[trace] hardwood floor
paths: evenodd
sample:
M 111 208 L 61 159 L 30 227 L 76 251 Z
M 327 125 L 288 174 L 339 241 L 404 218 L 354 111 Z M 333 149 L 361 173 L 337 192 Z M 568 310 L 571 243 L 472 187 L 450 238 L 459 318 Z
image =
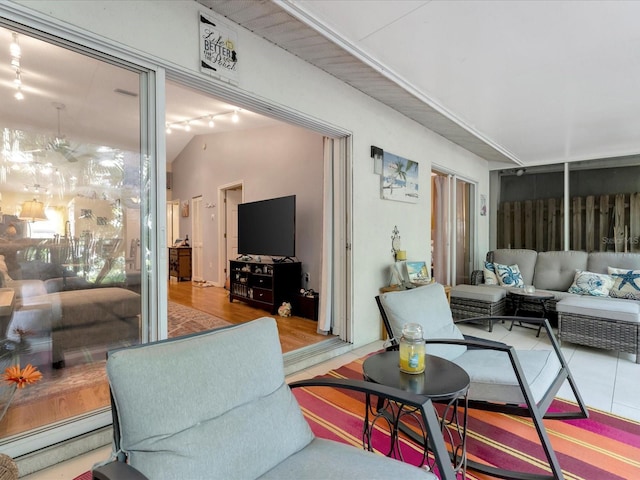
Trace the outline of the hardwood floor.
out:
M 103 365 L 99 363 L 90 363 L 57 370 L 48 369 L 44 366 L 39 367 L 43 374 L 42 380 L 36 384 L 17 391 L 13 400 L 5 415 L 0 421 L 0 439 L 28 431 L 104 408 L 109 406 L 109 391 Z M 239 301 L 229 302 L 227 292 L 224 288 L 210 287 L 203 288 L 194 286 L 191 282 L 178 282 L 173 279 L 169 282 L 168 299 L 174 302 L 203 311 L 233 323 L 242 323 L 263 316 L 272 316 L 277 322 L 283 352 L 288 352 L 332 338 L 316 333 L 317 322 L 295 316 L 284 318 L 265 311 L 253 308 Z
M 242 323 L 263 316 L 270 316 L 276 319 L 283 352 L 285 353 L 326 340 L 331 337 L 317 333 L 317 322 L 315 321 L 295 316 L 284 318 L 266 311 L 254 308 L 240 301 L 229 302 L 227 289 L 216 287 L 198 287 L 189 282 L 177 282 L 174 278 L 170 279 L 168 291 L 168 300 L 200 310 L 223 319 L 232 323 Z

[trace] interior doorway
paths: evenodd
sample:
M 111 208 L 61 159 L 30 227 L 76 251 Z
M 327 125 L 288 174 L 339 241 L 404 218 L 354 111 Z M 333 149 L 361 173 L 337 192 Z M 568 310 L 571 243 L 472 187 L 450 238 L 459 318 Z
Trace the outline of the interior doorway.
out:
M 223 254 L 220 257 L 220 273 L 219 278 L 223 280 L 225 288 L 228 288 L 229 280 L 229 272 L 228 270 L 229 260 L 238 258 L 238 228 L 237 215 L 238 206 L 243 200 L 243 187 L 241 183 L 238 183 L 230 185 L 226 185 L 220 188 L 219 193 L 220 202 L 223 206 L 223 218 L 221 220 L 225 228 L 218 230 L 221 232 L 219 241 L 220 249 Z

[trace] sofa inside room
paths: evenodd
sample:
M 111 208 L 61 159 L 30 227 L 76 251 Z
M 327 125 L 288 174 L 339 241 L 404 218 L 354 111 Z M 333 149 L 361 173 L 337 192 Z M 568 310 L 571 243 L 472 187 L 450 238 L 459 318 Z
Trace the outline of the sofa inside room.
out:
M 42 367 L 64 368 L 67 355 L 81 350 L 102 349 L 115 345 L 139 343 L 140 337 L 141 303 L 139 271 L 116 276 L 107 274 L 92 281 L 56 253 L 56 243 L 41 240 L 23 239 L 15 242 L 0 241 L 0 288 L 10 293 L 10 305 L 6 305 L 6 313 L 1 324 L 0 339 L 23 344 L 22 361 Z

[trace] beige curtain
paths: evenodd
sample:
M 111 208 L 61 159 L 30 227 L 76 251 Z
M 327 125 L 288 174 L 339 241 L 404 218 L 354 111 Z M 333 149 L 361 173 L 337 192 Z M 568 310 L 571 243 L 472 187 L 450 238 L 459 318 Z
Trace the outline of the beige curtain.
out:
M 323 228 L 321 278 L 321 285 L 319 295 L 319 305 L 318 324 L 317 329 L 319 333 L 327 334 L 332 330 L 334 314 L 333 305 L 333 238 L 333 212 L 334 208 L 333 193 L 334 156 L 333 151 L 334 147 L 334 143 L 333 139 L 324 137 L 324 162 L 323 183 L 324 187 L 323 196 Z
M 448 176 L 437 175 L 432 177 L 433 185 L 432 227 L 433 255 L 432 259 L 434 271 L 434 277 L 436 281 L 444 285 L 449 284 L 449 265 L 448 258 L 450 250 L 450 240 L 449 209 L 450 181 Z

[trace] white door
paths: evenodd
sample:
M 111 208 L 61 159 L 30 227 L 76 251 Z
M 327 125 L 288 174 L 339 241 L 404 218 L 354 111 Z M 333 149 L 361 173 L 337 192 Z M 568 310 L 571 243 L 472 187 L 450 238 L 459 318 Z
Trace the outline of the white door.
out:
M 228 270 L 229 260 L 235 260 L 238 256 L 238 225 L 237 216 L 238 204 L 242 203 L 242 187 L 236 187 L 225 191 L 225 233 L 226 247 L 225 270 L 225 285 L 229 274 Z
M 179 213 L 180 200 L 174 200 L 167 202 L 167 226 L 166 230 L 167 234 L 167 246 L 173 245 L 176 239 L 180 238 L 179 222 L 179 218 L 180 212 Z
M 204 281 L 203 274 L 203 257 L 202 212 L 202 196 L 192 198 L 192 238 L 190 243 L 192 248 L 192 280 L 197 281 Z

